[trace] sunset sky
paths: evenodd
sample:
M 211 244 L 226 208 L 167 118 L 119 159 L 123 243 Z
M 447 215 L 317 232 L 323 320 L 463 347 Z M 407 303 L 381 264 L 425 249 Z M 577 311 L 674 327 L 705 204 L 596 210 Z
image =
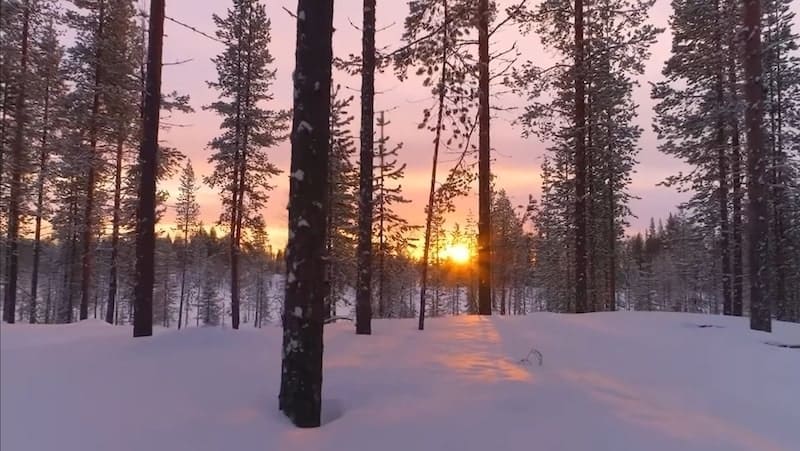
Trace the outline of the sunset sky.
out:
M 217 76 L 210 58 L 221 52 L 222 45 L 167 21 L 164 54 L 164 63 L 192 59 L 187 64 L 165 66 L 163 90 L 191 93 L 191 103 L 196 113 L 173 117 L 168 121 L 182 125 L 162 133 L 161 139 L 183 151 L 192 161 L 198 176 L 209 174 L 207 143 L 219 132 L 219 117 L 201 108 L 216 99 L 217 93 L 207 87 L 206 82 Z M 422 224 L 430 174 L 432 133 L 417 128 L 423 109 L 433 104 L 429 91 L 413 76 L 400 83 L 391 70 L 377 77 L 376 111 L 393 110 L 386 115 L 392 122 L 388 131 L 394 142 L 404 142 L 399 161 L 409 164 L 403 186 L 406 196 L 413 201 L 400 211 L 413 223 Z M 657 140 L 651 130 L 652 106 L 647 82 L 659 80 L 662 65 L 669 53 L 670 36 L 668 31 L 660 36 L 634 99 L 640 104 L 638 122 L 645 129 L 631 191 L 640 198 L 632 201 L 631 209 L 638 218 L 630 218 L 632 232 L 645 229 L 650 217 L 665 217 L 685 197 L 671 188 L 656 186 L 659 181 L 685 168 L 680 162 L 657 151 Z M 493 168 L 498 187 L 506 189 L 515 204 L 524 204 L 529 194 L 538 197 L 540 189 L 539 169 L 546 144 L 534 138 L 522 139 L 520 127 L 512 125 L 518 111 L 496 112 L 492 125 Z M 283 8 L 294 10 L 297 4 L 291 0 L 264 1 L 272 23 L 272 53 L 276 60 L 277 80 L 274 86 L 275 101 L 268 108 L 290 108 L 295 41 L 295 21 Z M 288 169 L 290 158 L 290 145 L 288 141 L 271 150 L 272 160 L 286 172 L 274 180 L 276 187 L 264 213 L 272 244 L 282 247 L 286 240 L 286 207 L 288 195 Z M 357 0 L 337 0 L 335 8 L 334 54 L 340 56 L 360 52 L 360 32 L 349 23 L 360 23 L 362 2 Z M 210 34 L 214 32 L 212 13 L 224 14 L 231 1 L 168 0 L 166 14 Z M 399 46 L 408 4 L 402 0 L 378 0 L 377 10 L 378 26 L 377 45 L 390 50 Z M 521 36 L 514 26 L 507 26 L 495 39 L 494 48 L 504 48 L 516 41 L 523 54 L 521 59 L 529 59 L 546 66 L 553 56 L 542 48 L 538 36 Z M 204 185 L 199 194 L 203 221 L 209 225 L 217 220 L 220 209 L 218 193 Z M 361 79 L 334 72 L 334 82 L 357 97 L 353 104 L 354 126 L 358 126 L 358 90 Z M 477 214 L 477 191 L 458 201 L 458 212 L 447 219 L 448 223 L 463 222 L 468 215 Z M 650 16 L 654 25 L 666 28 L 670 9 L 668 0 L 658 0 Z M 492 100 L 505 107 L 522 105 L 513 95 Z M 175 194 L 177 181 L 171 181 L 163 187 Z M 443 161 L 445 169 L 455 156 L 444 154 Z M 171 213 L 164 222 L 173 222 Z M 358 128 L 354 132 L 357 144 Z M 512 4 L 505 0 L 500 5 Z

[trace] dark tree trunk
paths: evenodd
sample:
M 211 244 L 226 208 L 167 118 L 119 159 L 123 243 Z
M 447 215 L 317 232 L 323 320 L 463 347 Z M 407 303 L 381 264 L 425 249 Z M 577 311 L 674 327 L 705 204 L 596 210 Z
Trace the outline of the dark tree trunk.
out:
M 441 75 L 438 96 L 438 107 L 436 128 L 435 133 L 429 196 L 426 213 L 426 221 L 423 252 L 420 297 L 420 308 L 418 330 L 424 330 L 424 325 L 428 276 L 432 221 L 435 208 L 435 200 L 436 178 L 444 109 L 444 103 L 446 98 L 448 45 L 447 40 L 449 21 L 447 0 L 443 4 L 444 26 L 442 27 L 443 41 Z
M 731 134 L 732 159 L 731 163 L 732 183 L 732 211 L 733 215 L 732 222 L 733 255 L 732 268 L 733 274 L 732 289 L 733 293 L 732 308 L 731 314 L 735 316 L 743 316 L 743 247 L 742 224 L 741 155 L 741 149 L 739 135 L 739 128 L 738 117 L 734 114 L 732 115 Z
M 188 254 L 188 225 L 189 219 L 187 214 L 184 218 L 184 224 L 186 224 L 183 231 L 183 246 L 181 260 L 181 280 L 178 319 L 178 330 L 180 330 L 183 324 L 183 319 L 182 317 L 184 309 L 185 290 L 186 282 L 186 277 Z
M 101 52 L 102 45 L 97 47 L 96 55 L 94 81 L 94 89 L 90 120 L 89 139 L 90 154 L 88 158 L 88 167 L 82 236 L 81 273 L 81 296 L 79 308 L 79 320 L 88 319 L 89 294 L 91 283 L 93 261 L 92 250 L 92 229 L 94 210 L 94 199 L 96 186 L 96 166 L 99 160 L 97 153 L 99 127 L 100 103 L 100 90 L 103 83 L 102 77 Z M 105 1 L 99 1 L 98 26 L 95 36 L 96 41 L 102 41 L 104 37 L 105 7 Z
M 761 33 L 761 0 L 745 0 L 744 6 L 745 50 L 744 64 L 745 76 L 745 96 L 747 107 L 745 114 L 748 154 L 747 163 L 748 174 L 747 181 L 749 198 L 748 209 L 748 249 L 750 276 L 750 315 L 751 329 L 771 332 L 771 320 L 772 310 L 769 297 L 766 257 L 766 249 L 768 234 L 767 221 L 768 209 L 767 205 L 766 170 L 767 158 L 764 149 L 762 124 L 763 116 L 763 91 Z
M 37 323 L 37 299 L 41 253 L 41 231 L 44 203 L 45 184 L 47 165 L 49 132 L 50 108 L 50 91 L 52 79 L 55 75 L 48 72 L 45 76 L 45 87 L 42 123 L 43 123 L 42 133 L 40 143 L 39 163 L 37 183 L 36 214 L 34 232 L 33 265 L 31 279 L 31 284 L 30 323 Z M 46 317 L 48 312 L 44 312 Z
M 584 59 L 583 0 L 575 0 L 574 9 L 575 13 L 574 40 L 575 61 L 574 72 L 575 82 L 574 95 L 575 171 L 575 215 L 574 219 L 575 235 L 575 313 L 583 313 L 587 311 L 587 262 L 586 235 L 586 181 L 587 161 L 585 137 L 586 119 L 585 76 Z
M 613 120 L 610 112 L 608 112 L 607 119 L 608 142 L 609 150 L 606 163 L 607 171 L 606 204 L 608 219 L 607 227 L 608 257 L 609 261 L 606 273 L 608 289 L 606 301 L 604 306 L 606 311 L 616 311 L 616 294 L 617 258 L 616 254 L 617 234 L 616 217 L 615 170 L 613 154 L 613 150 L 611 146 Z
M 111 325 L 114 321 L 114 313 L 116 309 L 116 299 L 118 279 L 118 256 L 119 240 L 122 176 L 122 171 L 124 136 L 120 134 L 117 140 L 117 147 L 115 161 L 114 196 L 112 218 L 111 252 L 109 270 L 109 281 L 105 317 L 105 321 Z
M 24 170 L 24 143 L 25 129 L 27 125 L 26 96 L 26 86 L 28 75 L 28 55 L 30 20 L 30 2 L 26 0 L 23 5 L 23 26 L 20 46 L 21 54 L 20 73 L 18 77 L 18 91 L 16 101 L 16 120 L 10 168 L 11 174 L 9 196 L 7 242 L 8 250 L 8 257 L 6 294 L 4 300 L 3 319 L 9 323 L 14 323 L 16 316 L 16 306 L 19 250 L 18 245 L 22 198 L 22 174 Z
M 492 243 L 490 169 L 490 91 L 489 65 L 490 61 L 489 50 L 489 17 L 490 13 L 488 0 L 478 0 L 478 10 L 479 60 L 478 64 L 479 72 L 479 207 L 478 267 L 479 275 L 478 311 L 479 315 L 491 315 L 491 255 Z
M 244 101 L 242 83 L 249 83 L 245 78 L 245 74 L 242 67 L 243 49 L 247 40 L 240 37 L 237 47 L 237 89 L 235 95 L 235 106 L 236 110 L 234 130 L 233 182 L 231 186 L 231 202 L 229 244 L 230 282 L 232 314 L 234 309 L 232 305 L 236 304 L 236 311 L 238 315 L 239 291 L 239 251 L 237 239 L 237 234 L 241 212 L 239 207 L 243 205 L 241 188 L 244 177 L 241 162 L 245 146 L 243 142 L 244 133 L 242 105 Z M 240 10 L 239 22 L 243 21 L 244 10 Z
M 60 321 L 66 323 L 71 323 L 73 318 L 74 286 L 74 281 L 75 271 L 74 264 L 78 250 L 77 224 L 75 223 L 78 215 L 78 209 L 77 200 L 72 200 L 70 207 L 70 213 L 69 215 L 72 220 L 70 224 L 69 237 L 69 243 L 64 264 L 64 298 L 60 307 Z
M 362 66 L 361 107 L 361 126 L 359 213 L 358 225 L 359 229 L 358 240 L 356 308 L 356 334 L 371 334 L 371 290 L 372 268 L 372 212 L 374 140 L 374 83 L 375 61 L 375 12 L 376 0 L 363 0 Z
M 150 10 L 145 97 L 144 106 L 143 135 L 139 153 L 140 172 L 139 195 L 137 207 L 136 238 L 136 262 L 135 266 L 136 280 L 134 291 L 134 337 L 152 335 L 154 271 L 156 202 L 156 185 L 159 121 L 161 94 L 162 51 L 165 9 L 165 0 L 152 0 Z
M 239 104 L 244 104 L 249 111 L 251 100 L 251 83 L 250 78 L 252 70 L 252 53 L 250 39 L 249 33 L 244 42 L 239 43 L 248 47 L 245 73 L 241 76 L 244 84 L 244 98 L 237 102 L 238 114 L 237 119 L 244 122 L 239 125 L 242 132 L 237 142 L 241 144 L 239 158 L 235 163 L 238 167 L 238 185 L 234 188 L 237 194 L 234 198 L 236 203 L 232 220 L 231 239 L 231 306 L 232 328 L 238 330 L 240 322 L 240 273 L 241 239 L 244 220 L 244 200 L 246 188 L 247 156 L 250 118 L 242 118 Z M 252 10 L 248 8 L 247 13 L 248 31 L 252 20 Z
M 379 164 L 380 177 L 379 196 L 379 267 L 379 278 L 378 299 L 379 317 L 386 318 L 385 292 L 384 293 L 385 279 L 385 259 L 386 255 L 385 242 L 385 193 L 385 159 L 386 147 L 384 130 L 385 126 L 384 111 L 380 112 L 380 148 L 379 155 L 380 159 Z
M 324 300 L 326 292 L 324 279 L 327 263 L 325 257 L 325 237 L 328 202 L 327 196 L 329 153 L 333 11 L 333 0 L 298 0 L 293 120 L 291 137 L 292 147 L 289 204 L 289 239 L 286 252 L 287 281 L 283 318 L 283 353 L 279 407 L 297 427 L 318 427 L 321 423 L 321 406 Z
M 722 279 L 723 315 L 731 315 L 733 311 L 733 306 L 730 247 L 731 236 L 729 212 L 729 183 L 728 176 L 729 166 L 725 133 L 726 122 L 725 111 L 726 106 L 722 55 L 723 51 L 722 41 L 723 37 L 720 24 L 716 24 L 717 28 L 714 37 L 714 47 L 720 62 L 715 69 L 714 80 L 716 115 L 714 147 L 716 152 L 717 162 L 717 178 L 719 184 L 717 194 L 719 223 L 720 229 L 720 252 Z M 719 0 L 715 0 L 715 10 L 719 11 Z
M 330 260 L 333 255 L 333 237 L 334 229 L 333 225 L 334 205 L 334 190 L 333 165 L 329 164 L 328 169 L 328 199 L 329 205 L 327 211 L 326 234 L 326 255 L 328 259 L 328 263 L 326 266 L 326 273 L 325 286 L 326 290 L 324 311 L 325 321 L 335 316 L 335 306 L 336 300 L 334 297 L 333 282 L 333 262 Z M 332 136 L 329 140 L 329 151 L 332 152 L 333 146 Z
M 787 321 L 800 319 L 791 314 L 792 309 L 787 294 L 786 254 L 785 250 L 786 228 L 784 222 L 785 208 L 784 210 L 786 180 L 784 174 L 786 158 L 783 148 L 783 72 L 781 62 L 781 46 L 775 46 L 772 59 L 773 63 L 767 70 L 771 72 L 769 89 L 770 97 L 770 153 L 771 163 L 770 176 L 772 203 L 772 239 L 774 243 L 771 265 L 774 270 L 774 299 L 776 310 L 776 319 Z M 771 15 L 777 24 L 778 3 L 773 1 Z M 773 30 L 768 31 L 771 35 Z
M 5 82 L 2 87 L 2 102 L 0 116 L 0 199 L 4 199 L 4 182 L 6 159 L 6 150 L 5 146 L 7 130 L 6 131 L 7 111 L 9 107 L 9 86 Z M 6 273 L 7 254 L 6 243 L 3 241 L 0 245 L 0 282 Z M 3 305 L 5 305 L 5 289 L 0 290 L 0 296 L 3 296 Z M 0 233 L 2 230 L 4 217 L 0 217 Z M 4 206 L 0 204 L 0 212 L 4 210 Z M 0 9 L 2 9 L 3 2 L 0 2 Z

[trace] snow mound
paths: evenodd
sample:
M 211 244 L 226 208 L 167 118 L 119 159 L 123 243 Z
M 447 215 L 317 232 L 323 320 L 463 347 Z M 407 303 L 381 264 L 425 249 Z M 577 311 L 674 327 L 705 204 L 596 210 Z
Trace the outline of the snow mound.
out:
M 159 329 L 154 337 L 133 340 L 128 327 L 113 327 L 94 321 L 62 326 L 2 325 L 0 332 L 0 448 L 5 451 L 50 450 L 238 450 L 532 450 L 796 450 L 800 439 L 800 351 L 764 343 L 800 344 L 800 325 L 776 323 L 774 335 L 748 331 L 746 319 L 663 313 L 603 313 L 578 315 L 539 314 L 513 318 L 463 316 L 429 321 L 425 332 L 417 331 L 412 320 L 374 321 L 374 336 L 355 336 L 350 323 L 326 325 L 323 428 L 298 431 L 277 410 L 281 333 L 279 328 L 235 331 L 217 328 Z M 533 348 L 542 353 L 543 365 L 521 362 Z

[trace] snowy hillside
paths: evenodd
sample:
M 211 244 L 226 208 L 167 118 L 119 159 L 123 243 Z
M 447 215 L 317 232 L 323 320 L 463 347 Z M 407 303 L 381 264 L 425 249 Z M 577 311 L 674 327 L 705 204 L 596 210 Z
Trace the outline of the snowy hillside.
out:
M 774 335 L 749 332 L 746 319 L 663 313 L 601 313 L 577 316 L 542 314 L 513 318 L 463 316 L 429 321 L 426 332 L 415 331 L 415 321 L 374 320 L 372 337 L 353 335 L 351 324 L 333 324 L 326 329 L 324 402 L 325 426 L 316 430 L 296 430 L 277 410 L 280 363 L 280 328 L 236 331 L 217 328 L 162 330 L 150 338 L 132 340 L 129 328 L 108 326 L 96 321 L 60 326 L 1 325 L 0 447 L 3 451 L 140 450 L 378 450 L 382 451 L 461 450 L 605 450 L 614 451 L 759 450 L 800 450 L 800 350 L 766 345 L 767 340 L 800 345 L 800 325 L 776 323 Z M 532 354 L 528 363 L 520 362 L 533 347 L 543 354 L 542 366 Z

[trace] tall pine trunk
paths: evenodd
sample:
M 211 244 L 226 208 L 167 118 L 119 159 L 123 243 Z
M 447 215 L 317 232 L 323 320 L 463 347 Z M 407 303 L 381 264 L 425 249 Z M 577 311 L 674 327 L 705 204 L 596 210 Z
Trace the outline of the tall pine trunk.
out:
M 156 187 L 159 121 L 161 94 L 162 53 L 165 10 L 165 0 L 152 0 L 150 11 L 146 79 L 142 141 L 139 153 L 140 175 L 137 210 L 136 233 L 136 261 L 135 265 L 136 281 L 134 291 L 134 337 L 152 335 L 154 272 L 156 201 Z
M 105 1 L 100 0 L 98 14 L 98 27 L 95 33 L 95 40 L 98 44 L 95 55 L 95 65 L 93 94 L 89 130 L 89 150 L 85 205 L 83 215 L 81 266 L 81 296 L 79 308 L 79 320 L 88 319 L 89 292 L 91 284 L 93 260 L 92 251 L 92 230 L 95 198 L 97 164 L 99 160 L 97 148 L 98 144 L 100 105 L 100 91 L 103 84 L 102 75 L 102 43 L 104 39 Z
M 121 132 L 117 138 L 115 161 L 114 186 L 114 194 L 112 220 L 111 251 L 109 269 L 109 281 L 106 306 L 105 321 L 110 324 L 114 324 L 114 313 L 116 309 L 116 298 L 118 282 L 118 266 L 119 236 L 121 211 L 122 165 L 123 159 L 124 137 Z
M 574 114 L 575 154 L 574 160 L 575 168 L 575 206 L 574 217 L 575 239 L 575 313 L 585 313 L 588 309 L 587 300 L 587 242 L 586 193 L 587 161 L 585 137 L 586 133 L 586 102 L 585 85 L 584 46 L 583 0 L 575 0 L 574 7 L 574 51 L 575 55 L 574 74 Z
M 30 2 L 26 0 L 23 5 L 23 26 L 20 46 L 21 52 L 20 73 L 17 79 L 18 83 L 18 89 L 16 104 L 14 140 L 12 146 L 12 155 L 10 165 L 11 175 L 9 195 L 7 242 L 8 250 L 7 282 L 4 302 L 3 319 L 9 323 L 15 323 L 16 308 L 19 250 L 19 226 L 21 213 L 22 197 L 22 174 L 24 170 L 24 143 L 25 129 L 27 125 L 26 96 L 28 72 L 28 55 L 30 23 Z
M 37 183 L 36 206 L 36 214 L 34 230 L 33 259 L 32 266 L 31 284 L 30 323 L 37 323 L 37 301 L 41 254 L 41 234 L 44 205 L 45 183 L 46 176 L 49 138 L 50 102 L 51 83 L 55 74 L 51 74 L 49 71 L 45 75 L 45 82 L 44 101 L 42 115 L 43 126 L 40 141 L 39 162 Z M 46 310 L 45 314 L 46 318 L 48 313 Z
M 714 147 L 716 154 L 718 188 L 717 192 L 718 212 L 720 231 L 720 253 L 722 278 L 723 314 L 731 316 L 733 309 L 730 246 L 731 237 L 729 211 L 729 194 L 728 173 L 729 167 L 725 131 L 726 124 L 725 115 L 725 91 L 722 58 L 723 53 L 721 24 L 717 23 L 714 35 L 714 48 L 718 58 L 720 58 L 719 63 L 714 69 L 714 90 L 716 111 Z M 715 0 L 714 4 L 716 13 L 720 12 L 719 0 Z
M 384 112 L 381 111 L 379 124 L 380 128 L 379 173 L 380 171 L 379 202 L 379 270 L 378 299 L 379 317 L 383 318 L 386 316 L 385 295 L 384 291 L 385 279 L 385 259 L 386 255 L 385 242 L 385 172 L 385 154 L 386 150 L 384 129 L 385 127 Z
M 435 192 L 439 150 L 440 146 L 447 81 L 448 37 L 449 16 L 448 11 L 448 1 L 444 0 L 443 4 L 444 26 L 442 27 L 443 39 L 441 75 L 439 86 L 437 120 L 435 133 L 429 196 L 426 213 L 426 222 L 423 251 L 420 296 L 420 305 L 418 329 L 424 331 L 424 325 L 428 279 L 431 232 L 433 215 L 435 208 Z
M 772 204 L 772 238 L 774 245 L 771 264 L 775 275 L 774 300 L 776 308 L 776 319 L 781 320 L 792 320 L 791 308 L 789 307 L 787 293 L 786 254 L 785 250 L 786 228 L 784 222 L 785 185 L 784 168 L 786 158 L 783 148 L 783 68 L 781 62 L 781 46 L 775 45 L 772 66 L 767 69 L 771 72 L 769 89 L 770 115 L 770 154 L 771 164 L 770 177 Z M 778 2 L 772 2 L 772 9 L 773 23 L 778 23 Z M 771 35 L 773 31 L 770 27 L 770 42 L 775 38 Z M 800 318 L 795 316 L 794 321 Z
M 732 287 L 732 306 L 731 315 L 738 316 L 743 316 L 743 245 L 742 222 L 742 211 L 741 150 L 738 117 L 732 113 L 731 138 L 732 157 L 731 161 L 732 187 L 732 237 L 733 241 L 732 270 L 733 274 Z
M 359 199 L 358 239 L 356 309 L 356 334 L 371 334 L 371 320 L 372 234 L 374 133 L 374 83 L 375 61 L 375 12 L 376 0 L 363 0 L 362 59 L 361 111 Z
M 771 332 L 771 320 L 772 310 L 768 294 L 768 282 L 766 258 L 768 235 L 767 217 L 768 213 L 766 155 L 763 139 L 762 121 L 763 117 L 763 92 L 761 30 L 761 0 L 745 0 L 744 6 L 745 50 L 744 64 L 745 74 L 745 96 L 747 107 L 745 114 L 748 153 L 747 160 L 748 179 L 748 251 L 750 275 L 750 319 L 751 329 Z
M 178 329 L 180 330 L 183 324 L 183 317 L 185 294 L 188 251 L 188 229 L 189 217 L 188 213 L 184 216 L 183 243 L 181 262 L 181 279 L 178 318 Z M 187 310 L 188 312 L 188 305 Z
M 325 237 L 328 202 L 327 198 L 330 124 L 333 14 L 333 0 L 298 0 L 297 16 L 296 55 L 294 77 L 294 102 L 291 141 L 292 146 L 289 203 L 289 239 L 286 252 L 287 281 L 283 317 L 283 351 L 279 407 L 297 427 L 318 427 L 321 423 L 321 409 L 324 299 L 326 292 L 324 279 L 327 263 L 325 256 Z
M 490 134 L 490 88 L 489 65 L 490 61 L 489 50 L 489 17 L 490 13 L 488 0 L 479 0 L 478 4 L 479 78 L 479 206 L 478 269 L 479 273 L 478 314 L 483 315 L 491 315 L 491 271 L 492 265 L 491 258 L 492 242 L 491 205 Z

